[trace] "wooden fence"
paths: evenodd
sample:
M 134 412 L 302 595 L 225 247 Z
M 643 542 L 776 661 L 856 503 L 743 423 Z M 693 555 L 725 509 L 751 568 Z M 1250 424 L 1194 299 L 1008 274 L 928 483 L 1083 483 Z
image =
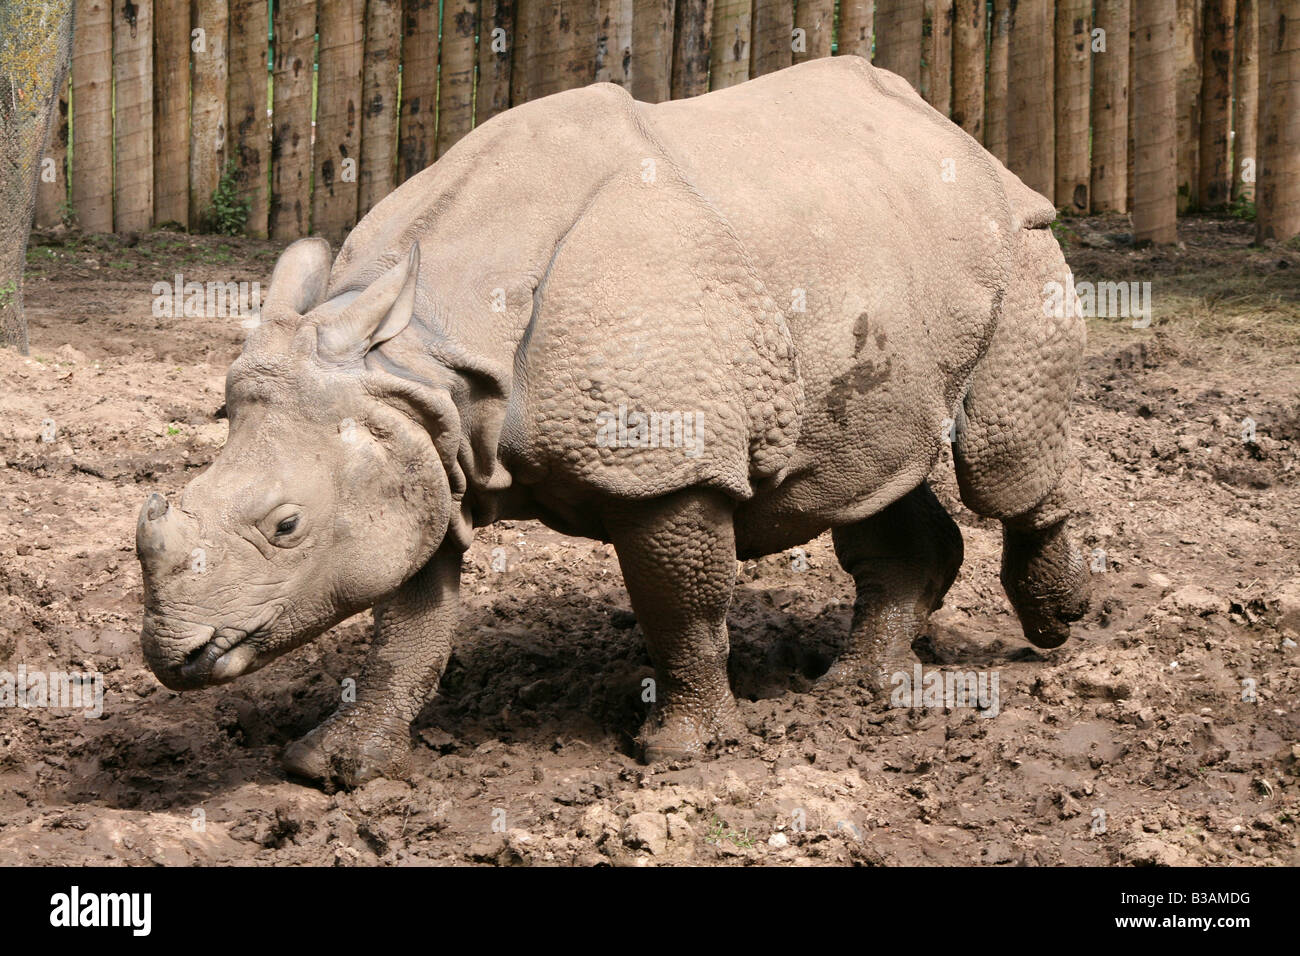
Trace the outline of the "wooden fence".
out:
M 37 223 L 46 227 L 71 216 L 88 232 L 134 232 L 170 222 L 200 229 L 227 165 L 248 208 L 247 234 L 290 240 L 313 232 L 337 240 L 386 193 L 439 157 L 472 128 L 514 104 L 595 81 L 616 82 L 646 102 L 696 95 L 816 57 L 855 53 L 898 73 L 1058 206 L 1077 213 L 1127 210 L 1133 195 L 1133 38 L 1137 0 L 690 0 L 273 0 L 77 0 L 74 53 L 69 86 L 61 98 L 41 186 Z M 1164 170 L 1177 187 L 1179 212 L 1250 195 L 1259 101 L 1256 0 L 1177 0 L 1177 163 Z

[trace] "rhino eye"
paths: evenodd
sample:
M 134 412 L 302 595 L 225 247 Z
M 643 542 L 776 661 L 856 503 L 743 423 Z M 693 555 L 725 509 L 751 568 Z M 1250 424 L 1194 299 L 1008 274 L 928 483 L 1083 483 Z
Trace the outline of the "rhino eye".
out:
M 273 509 L 256 525 L 267 540 L 276 547 L 287 548 L 296 546 L 304 535 L 308 524 L 299 505 L 287 502 Z

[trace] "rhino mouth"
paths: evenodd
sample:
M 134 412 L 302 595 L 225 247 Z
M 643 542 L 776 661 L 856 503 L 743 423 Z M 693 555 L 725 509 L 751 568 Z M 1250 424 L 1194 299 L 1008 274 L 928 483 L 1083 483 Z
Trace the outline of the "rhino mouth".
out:
M 188 686 L 202 686 L 229 682 L 245 672 L 257 657 L 256 647 L 247 641 L 264 633 L 268 629 L 264 627 L 253 631 L 246 631 L 227 628 L 217 632 L 205 643 L 189 652 L 179 670 L 180 679 Z

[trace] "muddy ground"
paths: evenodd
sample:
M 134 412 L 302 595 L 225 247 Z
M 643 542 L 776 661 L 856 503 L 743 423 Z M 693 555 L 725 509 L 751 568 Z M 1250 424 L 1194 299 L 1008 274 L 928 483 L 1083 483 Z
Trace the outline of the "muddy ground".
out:
M 411 778 L 330 795 L 285 779 L 277 752 L 329 713 L 367 648 L 368 614 L 236 684 L 180 696 L 159 686 L 139 652 L 140 574 L 132 547 L 136 512 L 149 491 L 175 496 L 223 445 L 223 376 L 244 335 L 239 318 L 154 318 L 150 286 L 182 272 L 187 280 L 267 281 L 279 247 L 269 243 L 156 233 L 127 241 L 72 235 L 36 237 L 26 289 L 33 355 L 0 353 L 0 668 L 102 672 L 106 690 L 102 717 L 47 709 L 0 709 L 0 863 L 409 864 L 1300 864 L 1300 495 L 1300 252 L 1250 247 L 1250 223 L 1187 219 L 1178 249 L 1134 251 L 1122 220 L 1084 219 L 1061 229 L 1078 280 L 1152 280 L 1156 320 L 1143 330 L 1120 318 L 1094 319 L 1075 420 L 1096 570 L 1094 607 L 1064 648 L 1040 653 L 1025 645 L 997 581 L 1000 528 L 960 508 L 946 464 L 935 480 L 966 536 L 966 565 L 918 651 L 934 667 L 998 675 L 997 716 L 967 708 L 890 709 L 812 685 L 846 637 L 853 593 L 824 536 L 807 546 L 807 567 L 785 555 L 741 565 L 732 618 L 732 679 L 749 733 L 709 759 L 652 769 L 637 764 L 632 739 L 645 711 L 640 682 L 652 673 L 610 547 L 519 522 L 483 530 L 468 559 L 460 640 L 439 697 L 420 718 Z

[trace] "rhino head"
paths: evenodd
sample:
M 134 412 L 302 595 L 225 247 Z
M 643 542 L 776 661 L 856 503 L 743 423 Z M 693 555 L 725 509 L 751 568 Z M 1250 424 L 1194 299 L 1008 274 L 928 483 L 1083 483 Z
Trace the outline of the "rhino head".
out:
M 429 559 L 446 533 L 454 502 L 445 461 L 454 462 L 458 434 L 447 394 L 390 373 L 368 355 L 411 323 L 419 268 L 418 248 L 367 288 L 325 299 L 330 273 L 330 249 L 325 241 L 311 238 L 289 246 L 275 268 L 259 326 L 251 332 L 225 383 L 230 436 L 213 465 L 187 485 L 177 505 L 154 493 L 143 506 L 137 523 L 137 551 L 143 571 L 145 609 L 141 641 L 148 666 L 167 687 L 180 690 L 227 682 L 256 669 L 391 594 Z

